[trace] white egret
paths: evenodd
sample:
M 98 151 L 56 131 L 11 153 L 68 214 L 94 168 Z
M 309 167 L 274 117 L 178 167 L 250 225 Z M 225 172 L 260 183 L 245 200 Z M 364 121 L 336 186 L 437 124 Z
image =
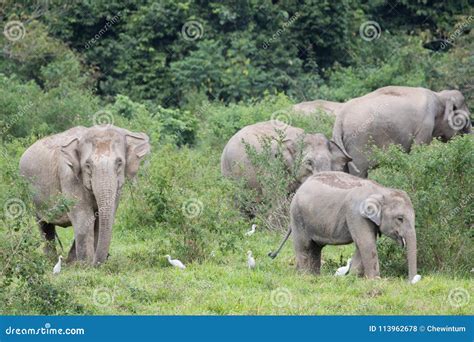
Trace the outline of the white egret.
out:
M 186 267 L 180 260 L 176 259 L 171 259 L 171 256 L 169 255 L 164 256 L 168 259 L 169 263 L 175 267 L 182 269 L 185 269 Z
M 419 281 L 421 280 L 421 275 L 417 274 L 417 276 L 416 274 L 410 282 L 411 284 L 415 284 Z
M 63 257 L 60 255 L 58 259 L 58 261 L 54 267 L 53 270 L 53 275 L 56 275 L 60 273 L 61 269 L 62 259 Z
M 252 224 L 251 229 L 252 230 L 247 231 L 245 234 L 245 236 L 250 236 L 254 234 L 257 226 L 256 224 Z
M 335 273 L 335 276 L 342 276 L 346 275 L 349 271 L 351 266 L 352 260 L 349 258 L 347 262 L 347 265 L 339 268 L 337 270 Z
M 256 263 L 255 260 L 252 255 L 252 251 L 251 253 L 250 249 L 247 253 L 247 260 L 248 268 L 251 269 L 255 268 Z

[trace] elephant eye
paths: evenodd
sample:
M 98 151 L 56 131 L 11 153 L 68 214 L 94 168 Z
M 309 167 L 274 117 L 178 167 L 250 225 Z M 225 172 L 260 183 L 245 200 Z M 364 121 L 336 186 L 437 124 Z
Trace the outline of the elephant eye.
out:
M 119 158 L 116 160 L 116 164 L 117 172 L 121 171 L 122 165 L 123 167 L 123 162 L 121 158 Z
M 90 161 L 86 161 L 84 165 L 86 172 L 90 173 L 92 171 L 92 167 Z
M 312 160 L 311 159 L 307 159 L 306 161 L 305 159 L 305 164 L 309 166 L 312 166 L 313 164 Z
M 402 217 L 397 217 L 397 221 L 400 223 L 403 223 L 404 222 L 404 218 Z

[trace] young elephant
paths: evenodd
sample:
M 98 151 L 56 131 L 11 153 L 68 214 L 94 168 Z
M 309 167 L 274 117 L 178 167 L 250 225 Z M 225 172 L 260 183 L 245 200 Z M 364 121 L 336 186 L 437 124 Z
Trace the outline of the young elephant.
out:
M 55 255 L 55 225 L 64 227 L 73 226 L 74 232 L 74 242 L 69 253 L 68 261 L 79 260 L 97 265 L 104 262 L 107 257 L 111 240 L 114 217 L 119 202 L 120 192 L 126 177 L 133 178 L 138 170 L 141 159 L 150 151 L 149 137 L 143 133 L 134 133 L 124 129 L 110 125 L 87 128 L 79 126 L 58 134 L 39 140 L 26 150 L 20 161 L 20 173 L 27 178 L 35 190 L 34 198 L 41 231 L 47 242 L 45 250 L 47 254 Z M 44 208 L 49 211 L 53 201 L 59 195 L 73 200 L 74 204 L 70 211 L 60 217 L 53 217 L 43 212 Z
M 290 210 L 291 222 L 290 230 L 277 252 L 270 254 L 274 258 L 289 236 L 291 231 L 294 235 L 294 246 L 296 254 L 298 268 L 319 274 L 321 262 L 321 250 L 326 245 L 342 245 L 354 242 L 357 247 L 352 258 L 351 272 L 371 278 L 379 277 L 379 264 L 376 247 L 377 235 L 383 234 L 397 241 L 402 246 L 407 248 L 407 256 L 410 281 L 417 274 L 415 219 L 415 213 L 411 202 L 407 194 L 402 191 L 384 187 L 375 182 L 339 172 L 322 172 L 308 179 L 297 191 L 292 201 Z
M 305 134 L 302 129 L 290 126 L 279 128 L 273 121 L 268 121 L 246 126 L 239 131 L 229 140 L 224 149 L 221 158 L 221 171 L 223 176 L 230 177 L 236 179 L 244 179 L 250 188 L 260 191 L 261 189 L 256 176 L 256 172 L 251 162 L 248 157 L 245 147 L 246 143 L 253 147 L 259 152 L 263 150 L 261 145 L 263 137 L 268 137 L 272 139 L 271 146 L 274 155 L 277 156 L 278 144 L 277 142 L 279 129 L 284 130 L 285 137 L 282 142 L 283 148 L 282 153 L 287 169 L 291 170 L 297 159 L 298 145 L 301 139 L 303 143 L 303 158 L 301 162 L 301 166 L 294 183 L 290 185 L 290 191 L 296 190 L 305 180 L 309 176 L 316 172 L 333 170 L 338 171 L 343 171 L 347 170 L 347 163 L 352 159 L 346 154 L 345 154 L 337 144 L 328 140 L 323 134 Z

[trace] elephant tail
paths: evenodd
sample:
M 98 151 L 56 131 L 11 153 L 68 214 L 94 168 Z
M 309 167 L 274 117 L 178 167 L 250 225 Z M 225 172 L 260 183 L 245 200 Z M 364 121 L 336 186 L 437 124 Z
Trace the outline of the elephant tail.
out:
M 288 231 L 285 237 L 280 244 L 280 245 L 277 250 L 273 252 L 269 252 L 268 255 L 270 258 L 274 259 L 279 253 L 288 239 L 291 234 L 291 225 L 288 229 Z
M 59 237 L 59 236 L 55 230 L 55 235 L 59 243 L 60 247 L 62 251 L 63 253 L 64 251 L 63 245 L 62 243 Z
M 338 145 L 341 150 L 345 155 L 346 157 L 350 158 L 348 165 L 351 165 L 355 171 L 359 174 L 361 172 L 360 171 L 352 160 L 352 158 L 348 152 L 347 151 L 344 144 L 343 137 L 342 119 L 342 115 L 340 115 L 336 120 L 336 121 L 333 128 L 333 134 L 332 139 L 335 144 Z

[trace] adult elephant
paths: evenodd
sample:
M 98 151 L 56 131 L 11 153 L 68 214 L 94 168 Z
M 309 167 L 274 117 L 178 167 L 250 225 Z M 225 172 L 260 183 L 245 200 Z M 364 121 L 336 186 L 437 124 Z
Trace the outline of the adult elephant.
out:
M 39 140 L 26 150 L 20 161 L 20 173 L 27 178 L 35 190 L 34 199 L 41 232 L 46 240 L 45 252 L 56 255 L 55 240 L 56 233 L 55 226 L 67 227 L 72 225 L 74 230 L 74 242 L 69 252 L 68 261 L 78 260 L 97 265 L 106 260 L 110 246 L 115 213 L 119 202 L 120 193 L 126 177 L 131 178 L 137 173 L 141 159 L 150 151 L 149 137 L 143 133 L 136 133 L 111 125 L 87 127 L 79 126 L 58 134 Z M 52 218 L 52 202 L 59 196 L 72 200 L 73 204 L 67 213 Z
M 277 121 L 266 121 L 244 127 L 229 140 L 224 149 L 221 158 L 221 171 L 223 176 L 238 179 L 244 179 L 247 185 L 251 188 L 261 191 L 261 187 L 257 179 L 256 170 L 247 153 L 246 145 L 254 148 L 258 152 L 263 151 L 262 142 L 268 138 L 271 142 L 272 158 L 278 156 L 279 140 L 281 137 L 281 150 L 285 165 L 288 171 L 293 170 L 295 163 L 300 163 L 295 179 L 290 185 L 289 191 L 294 191 L 302 184 L 307 177 L 317 172 L 330 170 L 347 171 L 347 164 L 351 159 L 337 144 L 329 140 L 322 134 L 305 134 L 303 129 L 290 126 Z M 280 137 L 281 132 L 284 136 Z
M 343 103 L 329 101 L 323 100 L 315 100 L 313 101 L 309 101 L 303 102 L 296 104 L 292 107 L 293 111 L 307 115 L 313 114 L 318 110 L 325 112 L 329 115 L 336 116 L 336 111 L 342 107 Z
M 409 197 L 404 191 L 384 187 L 376 182 L 340 172 L 322 172 L 309 178 L 298 190 L 293 198 L 290 208 L 290 230 L 277 251 L 269 254 L 274 259 L 291 233 L 294 234 L 294 244 L 298 268 L 316 274 L 320 273 L 322 248 L 327 245 L 342 245 L 354 242 L 356 247 L 349 270 L 358 275 L 364 275 L 369 278 L 379 277 L 379 263 L 376 246 L 377 236 L 383 234 L 395 240 L 403 247 L 407 247 L 407 257 L 409 277 L 410 282 L 417 273 L 417 247 L 415 227 L 415 213 Z
M 369 168 L 375 165 L 370 159 L 372 145 L 383 148 L 390 144 L 400 144 L 405 151 L 409 152 L 413 144 L 429 144 L 433 138 L 439 138 L 443 141 L 447 141 L 457 134 L 471 132 L 470 114 L 463 95 L 458 90 L 446 90 L 439 92 L 434 92 L 429 89 L 397 86 L 387 86 L 365 95 L 346 102 L 338 112 L 333 132 L 333 139 L 353 157 L 353 162 L 349 164 L 351 174 L 366 177 Z

